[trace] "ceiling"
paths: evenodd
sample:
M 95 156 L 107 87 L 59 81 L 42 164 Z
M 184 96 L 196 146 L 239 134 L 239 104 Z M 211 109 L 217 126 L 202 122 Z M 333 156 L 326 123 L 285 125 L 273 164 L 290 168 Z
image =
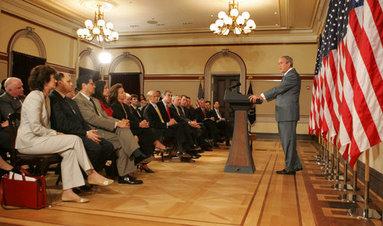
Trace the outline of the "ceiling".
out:
M 113 6 L 112 9 L 105 11 L 105 21 L 109 21 L 113 23 L 115 28 L 119 33 L 122 40 L 137 36 L 148 36 L 169 34 L 176 35 L 187 35 L 199 33 L 207 37 L 215 37 L 209 29 L 210 24 L 216 20 L 219 11 L 228 11 L 228 0 L 102 0 Z M 240 13 L 246 11 L 250 12 L 250 18 L 254 20 L 257 26 L 256 30 L 253 35 L 258 33 L 261 34 L 279 35 L 284 34 L 310 35 L 311 41 L 316 41 L 317 37 L 320 32 L 323 25 L 323 15 L 327 0 L 238 0 Z M 75 24 L 74 31 L 83 26 L 83 22 L 87 19 L 93 19 L 95 10 L 90 6 L 95 4 L 96 0 L 22 0 L 39 7 L 64 18 L 70 18 Z M 236 36 L 231 35 L 233 39 Z

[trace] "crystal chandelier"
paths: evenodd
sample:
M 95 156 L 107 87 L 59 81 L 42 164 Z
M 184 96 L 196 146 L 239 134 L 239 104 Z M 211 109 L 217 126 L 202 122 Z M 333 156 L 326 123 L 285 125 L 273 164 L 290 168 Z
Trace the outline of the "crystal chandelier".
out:
M 218 18 L 215 22 L 210 25 L 210 30 L 214 32 L 215 34 L 219 35 L 223 35 L 227 36 L 231 30 L 234 34 L 239 35 L 242 33 L 247 34 L 256 28 L 256 24 L 255 24 L 254 20 L 250 19 L 250 14 L 246 11 L 239 15 L 238 6 L 238 0 L 229 0 L 229 10 L 227 15 L 224 11 L 218 12 Z
M 104 12 L 100 9 L 103 7 L 102 3 L 97 2 L 97 10 L 95 13 L 95 17 L 93 22 L 89 19 L 85 21 L 85 28 L 81 28 L 77 30 L 77 33 L 80 38 L 86 40 L 91 41 L 95 38 L 100 43 L 104 41 L 109 42 L 118 40 L 119 36 L 118 32 L 113 29 L 114 25 L 110 22 L 105 23 L 104 16 Z

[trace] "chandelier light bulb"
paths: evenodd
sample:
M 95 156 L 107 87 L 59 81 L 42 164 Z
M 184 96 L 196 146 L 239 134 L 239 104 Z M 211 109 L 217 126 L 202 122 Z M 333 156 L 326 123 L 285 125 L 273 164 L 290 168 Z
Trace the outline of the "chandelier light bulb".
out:
M 221 19 L 223 19 L 228 16 L 226 14 L 224 11 L 220 11 L 218 14 L 218 18 Z
M 219 27 L 222 27 L 224 25 L 224 21 L 221 19 L 220 19 L 216 21 L 216 25 Z
M 229 34 L 230 30 L 227 28 L 225 28 L 222 32 L 222 34 L 226 36 L 227 35 Z
M 81 28 L 77 30 L 77 34 L 78 36 L 82 36 L 83 34 L 81 33 L 83 33 Z
M 100 29 L 97 27 L 96 26 L 93 30 L 93 33 L 97 35 L 100 34 Z
M 233 33 L 237 35 L 241 34 L 241 29 L 238 27 L 236 27 L 233 32 L 235 32 Z
M 250 16 L 249 12 L 246 11 L 242 13 L 242 17 L 246 20 L 247 20 L 251 17 Z
M 251 19 L 249 19 L 246 24 L 250 29 L 255 29 L 255 25 L 256 26 L 254 21 Z
M 111 37 L 112 35 L 113 39 L 118 40 L 119 36 L 119 35 L 115 30 L 113 33 L 112 31 Z
M 109 29 L 113 29 L 114 26 L 113 25 L 111 22 L 107 22 L 109 23 L 106 23 L 106 27 Z
M 227 17 L 224 19 L 224 23 L 227 25 L 231 25 L 233 22 L 232 18 L 231 17 Z
M 241 16 L 238 16 L 236 22 L 238 25 L 243 25 L 245 23 L 245 19 Z
M 214 23 L 210 25 L 210 29 L 211 31 L 215 31 L 218 27 L 217 24 Z
M 93 22 L 92 21 L 88 19 L 88 21 L 87 19 L 84 23 L 87 28 L 92 28 L 93 26 Z
M 97 26 L 102 27 L 106 26 L 105 25 L 105 21 L 101 19 L 102 20 L 98 20 L 97 22 Z
M 232 17 L 237 17 L 239 15 L 239 11 L 236 9 L 231 9 L 230 14 Z

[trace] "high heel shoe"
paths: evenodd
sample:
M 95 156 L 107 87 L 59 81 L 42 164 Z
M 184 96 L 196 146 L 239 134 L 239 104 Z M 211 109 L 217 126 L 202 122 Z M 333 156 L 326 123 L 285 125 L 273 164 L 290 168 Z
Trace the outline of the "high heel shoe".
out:
M 88 203 L 89 201 L 89 199 L 78 197 L 80 198 L 75 199 L 62 196 L 62 201 L 65 202 L 69 202 L 84 203 Z
M 142 173 L 142 169 L 143 170 L 147 173 L 154 173 L 154 171 L 150 169 L 147 165 L 139 165 L 139 168 Z
M 102 182 L 99 182 L 93 181 L 88 178 L 88 182 L 89 184 L 103 186 L 107 186 L 113 183 L 114 181 L 115 180 L 107 179 Z

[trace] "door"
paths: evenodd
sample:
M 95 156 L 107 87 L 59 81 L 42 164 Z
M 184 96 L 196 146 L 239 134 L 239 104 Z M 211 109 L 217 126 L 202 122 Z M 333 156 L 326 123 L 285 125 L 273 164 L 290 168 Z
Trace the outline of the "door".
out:
M 140 77 L 141 73 L 110 73 L 111 82 L 111 86 L 117 83 L 121 83 L 123 85 L 125 92 L 129 93 L 130 94 L 135 94 L 139 95 L 141 93 L 140 86 Z
M 234 112 L 230 105 L 223 100 L 225 91 L 228 88 L 238 83 L 241 76 L 237 75 L 213 75 L 213 91 L 212 108 L 214 103 L 217 99 L 220 103 L 220 112 L 223 112 L 224 114 L 225 119 L 229 120 L 229 121 L 233 126 L 234 120 Z M 239 87 L 237 87 L 236 90 L 239 91 Z

